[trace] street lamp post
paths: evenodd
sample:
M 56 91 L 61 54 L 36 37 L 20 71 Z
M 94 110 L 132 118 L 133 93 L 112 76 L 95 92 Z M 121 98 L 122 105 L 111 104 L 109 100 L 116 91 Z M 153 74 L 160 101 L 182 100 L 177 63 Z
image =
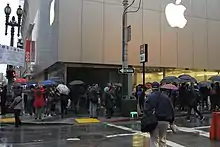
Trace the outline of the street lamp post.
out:
M 15 16 L 12 16 L 12 19 L 9 21 L 10 16 L 11 12 L 11 8 L 8 3 L 4 10 L 6 16 L 5 25 L 5 35 L 9 34 L 8 33 L 8 26 L 12 27 L 11 28 L 11 33 L 10 46 L 14 46 L 14 37 L 15 27 L 19 28 L 18 29 L 17 34 L 18 38 L 20 35 L 21 17 L 22 18 L 23 11 L 20 5 L 19 6 L 16 12 L 17 13 L 18 21 L 15 20 Z M 7 96 L 11 96 L 11 87 L 13 83 L 14 74 L 10 74 L 13 73 L 14 73 L 13 66 L 11 65 L 7 65 L 7 69 L 6 70 L 8 82 L 7 92 Z

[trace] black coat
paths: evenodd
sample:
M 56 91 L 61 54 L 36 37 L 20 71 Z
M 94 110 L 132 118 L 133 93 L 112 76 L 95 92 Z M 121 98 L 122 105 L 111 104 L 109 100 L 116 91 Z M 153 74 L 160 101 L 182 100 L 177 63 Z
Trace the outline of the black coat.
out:
M 105 92 L 103 96 L 105 108 L 108 109 L 113 107 L 113 103 L 111 98 L 111 94 L 109 92 Z

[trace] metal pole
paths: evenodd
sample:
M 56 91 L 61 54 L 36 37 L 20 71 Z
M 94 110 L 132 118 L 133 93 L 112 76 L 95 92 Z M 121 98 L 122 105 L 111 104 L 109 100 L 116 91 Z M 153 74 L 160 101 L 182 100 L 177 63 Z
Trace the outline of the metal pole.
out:
M 12 95 L 12 91 L 11 87 L 12 89 L 13 79 L 11 78 L 8 79 L 7 90 L 7 98 L 9 98 L 10 99 Z M 14 44 L 14 30 L 15 32 L 14 27 L 15 26 L 11 25 L 11 33 L 10 46 L 12 46 L 13 48 Z M 9 69 L 9 65 L 7 65 L 7 69 Z
M 14 26 L 12 24 L 11 29 L 11 35 L 10 46 L 12 46 L 13 48 L 14 44 L 14 35 L 15 29 L 14 31 Z
M 143 87 L 145 84 L 145 63 L 144 61 L 142 65 L 143 75 Z
M 128 54 L 127 47 L 128 46 L 127 41 L 127 14 L 128 0 L 123 0 L 122 5 L 123 3 L 124 9 L 122 19 L 122 67 L 123 69 L 128 68 L 128 56 L 127 58 Z M 123 81 L 122 83 L 123 87 L 122 91 L 123 89 L 123 95 L 127 97 L 128 97 L 128 91 L 129 93 L 128 86 L 128 76 L 127 74 L 123 74 Z

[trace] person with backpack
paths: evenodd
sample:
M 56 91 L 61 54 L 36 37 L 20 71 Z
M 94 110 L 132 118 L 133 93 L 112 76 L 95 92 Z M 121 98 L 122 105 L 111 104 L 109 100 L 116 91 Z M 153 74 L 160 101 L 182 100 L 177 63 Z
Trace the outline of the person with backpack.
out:
M 22 124 L 21 123 L 20 116 L 23 105 L 22 107 L 22 100 L 23 102 L 22 97 L 22 88 L 20 87 L 18 87 L 15 92 L 15 97 L 13 101 L 9 107 L 10 108 L 14 110 L 15 123 L 15 127 L 20 127 L 18 126 Z
M 35 119 L 40 119 L 40 120 L 42 119 L 42 115 L 44 108 L 45 104 L 44 93 L 44 89 L 42 87 L 38 86 L 37 85 L 36 89 L 34 89 L 34 99 L 35 115 Z
M 156 84 L 152 84 L 152 88 L 153 92 L 147 97 L 144 107 L 144 111 L 142 120 L 141 121 L 141 131 L 144 132 L 149 132 L 150 134 L 150 147 L 158 147 L 156 146 L 162 147 L 166 147 L 166 141 L 167 131 L 169 124 L 172 126 L 174 121 L 174 109 L 171 100 L 168 96 L 168 95 L 164 93 L 159 90 L 159 83 L 154 83 Z

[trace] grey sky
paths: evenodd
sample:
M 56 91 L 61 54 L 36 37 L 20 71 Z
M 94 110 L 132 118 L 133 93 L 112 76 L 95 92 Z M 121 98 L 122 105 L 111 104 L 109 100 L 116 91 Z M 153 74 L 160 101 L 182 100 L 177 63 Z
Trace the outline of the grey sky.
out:
M 9 35 L 5 36 L 5 18 L 4 9 L 7 4 L 8 3 L 9 3 L 12 10 L 12 12 L 10 18 L 14 15 L 14 17 L 15 15 L 17 20 L 16 11 L 18 7 L 20 3 L 21 5 L 23 1 L 24 0 L 0 0 L 0 44 L 9 45 L 10 45 L 10 28 L 8 28 L 8 34 Z M 2 64 L 0 64 L 0 72 L 1 72 L 5 73 L 6 67 L 6 65 Z M 15 35 L 15 46 L 17 41 L 17 36 Z M 15 33 L 16 34 L 17 34 L 17 28 Z

